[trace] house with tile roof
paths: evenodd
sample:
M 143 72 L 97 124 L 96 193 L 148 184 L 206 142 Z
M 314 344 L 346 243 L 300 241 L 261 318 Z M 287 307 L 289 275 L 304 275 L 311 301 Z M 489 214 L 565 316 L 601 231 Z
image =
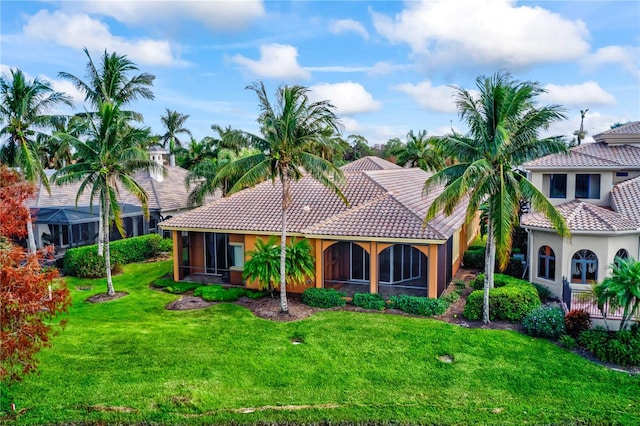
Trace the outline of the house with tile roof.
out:
M 50 194 L 41 183 L 37 192 L 29 205 L 34 219 L 34 233 L 37 246 L 42 247 L 47 244 L 54 244 L 59 254 L 67 248 L 97 243 L 99 224 L 99 204 L 96 198 L 91 208 L 90 190 L 86 190 L 76 201 L 79 184 L 72 184 L 61 186 L 51 184 Z M 135 179 L 144 189 L 148 195 L 149 220 L 145 220 L 139 200 L 127 191 L 121 188 L 120 199 L 121 210 L 127 237 L 143 235 L 160 231 L 157 225 L 160 221 L 183 213 L 191 209 L 188 205 L 188 194 L 184 184 L 188 171 L 179 167 L 164 166 L 166 152 L 158 147 L 149 150 L 150 159 L 163 166 L 167 173 L 153 173 L 149 171 L 140 171 L 135 174 Z M 111 233 L 111 239 L 116 240 L 122 238 L 114 226 Z M 54 170 L 45 171 L 50 178 Z
M 421 192 L 428 173 L 418 168 L 403 168 L 376 157 L 365 157 L 341 167 L 346 181 L 342 189 L 350 205 L 346 205 L 332 192 L 307 175 L 291 185 L 293 203 L 287 212 L 287 233 L 290 237 L 305 238 L 311 242 L 315 261 L 315 276 L 304 285 L 288 287 L 289 292 L 301 292 L 310 287 L 334 288 L 348 293 L 363 292 L 378 293 L 386 297 L 395 294 L 407 294 L 438 297 L 446 287 L 459 266 L 464 251 L 477 232 L 477 224 L 468 225 L 464 223 L 466 205 L 460 204 L 451 216 L 439 215 L 425 225 L 423 221 L 429 206 L 440 191 L 433 191 L 425 198 Z M 256 287 L 258 283 L 244 282 L 242 278 L 243 264 L 259 237 L 266 240 L 270 235 L 279 236 L 281 228 L 281 188 L 279 182 L 266 181 L 251 188 L 246 189 L 161 223 L 162 230 L 172 231 L 174 242 L 174 279 L 213 279 L 226 284 Z
M 547 286 L 557 296 L 569 302 L 572 294 L 590 290 L 592 283 L 600 282 L 608 275 L 610 266 L 616 256 L 640 258 L 640 120 L 594 135 L 595 142 L 573 147 L 568 155 L 552 154 L 532 161 L 524 165 L 530 179 L 556 207 L 565 219 L 572 235 L 568 238 L 560 237 L 543 215 L 533 212 L 522 217 L 521 224 L 529 233 L 530 281 Z

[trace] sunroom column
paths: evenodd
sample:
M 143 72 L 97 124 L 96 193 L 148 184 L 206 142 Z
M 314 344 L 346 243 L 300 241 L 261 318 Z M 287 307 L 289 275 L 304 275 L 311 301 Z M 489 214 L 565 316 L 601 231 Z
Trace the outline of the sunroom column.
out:
M 180 266 L 183 262 L 182 236 L 180 231 L 172 230 L 173 248 L 173 271 L 174 281 L 178 281 L 183 278 L 182 273 Z
M 378 260 L 378 256 L 377 252 L 378 246 L 376 241 L 372 241 L 370 244 L 369 258 L 370 260 L 370 293 L 378 293 L 378 265 L 377 267 Z
M 429 253 L 427 261 L 428 275 L 428 298 L 437 298 L 438 284 L 438 273 L 447 273 L 444 271 L 438 271 L 438 245 L 434 244 L 429 244 Z

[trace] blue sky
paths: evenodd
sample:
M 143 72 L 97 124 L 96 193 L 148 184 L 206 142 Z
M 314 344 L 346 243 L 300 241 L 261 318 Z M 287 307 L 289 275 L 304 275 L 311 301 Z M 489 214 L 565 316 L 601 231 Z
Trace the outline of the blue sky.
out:
M 257 101 L 254 93 L 243 88 L 255 81 L 262 79 L 272 95 L 281 84 L 303 84 L 319 99 L 329 99 L 338 109 L 345 135 L 361 134 L 373 145 L 423 129 L 436 136 L 455 128 L 464 132 L 451 97 L 451 85 L 473 90 L 477 75 L 489 75 L 500 69 L 510 70 L 517 79 L 538 81 L 550 91 L 540 101 L 564 105 L 568 119 L 554 126 L 550 132 L 570 136 L 579 126 L 581 109 L 589 108 L 584 125 L 590 136 L 607 129 L 614 123 L 640 119 L 640 1 L 552 1 L 522 2 L 502 0 L 392 1 L 235 1 L 1 1 L 0 67 L 3 73 L 16 66 L 32 78 L 37 76 L 51 80 L 55 88 L 75 96 L 77 112 L 84 110 L 81 97 L 67 81 L 58 79 L 58 72 L 65 71 L 84 79 L 87 59 L 82 50 L 85 46 L 96 60 L 104 50 L 127 55 L 141 70 L 156 75 L 154 101 L 140 100 L 131 107 L 144 115 L 146 125 L 161 133 L 160 117 L 167 107 L 191 116 L 186 123 L 197 139 L 211 134 L 212 123 L 257 132 Z

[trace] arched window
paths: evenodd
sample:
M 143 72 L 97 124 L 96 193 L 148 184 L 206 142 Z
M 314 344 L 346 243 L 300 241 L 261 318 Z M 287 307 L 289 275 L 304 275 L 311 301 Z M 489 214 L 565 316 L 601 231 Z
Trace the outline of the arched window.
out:
M 629 258 L 629 254 L 627 250 L 625 249 L 621 249 L 617 251 L 615 256 L 614 258 L 614 262 L 617 266 L 617 260 L 618 258 L 623 259 L 627 259 Z
M 571 266 L 571 275 L 573 283 L 589 283 L 597 281 L 598 260 L 596 254 L 589 250 L 584 249 L 577 252 L 573 255 Z
M 539 248 L 538 257 L 538 277 L 550 280 L 555 280 L 555 254 L 553 250 L 548 246 L 543 246 Z

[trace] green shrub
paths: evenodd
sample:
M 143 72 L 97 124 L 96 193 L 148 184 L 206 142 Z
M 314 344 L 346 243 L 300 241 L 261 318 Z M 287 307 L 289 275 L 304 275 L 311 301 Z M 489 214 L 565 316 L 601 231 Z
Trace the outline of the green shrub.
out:
M 569 350 L 571 350 L 575 349 L 578 345 L 576 338 L 573 337 L 569 335 L 561 335 L 559 339 L 559 343 L 564 347 Z
M 389 299 L 393 308 L 410 314 L 426 316 L 442 315 L 447 309 L 450 304 L 441 299 L 435 299 L 431 298 L 405 295 L 400 295 L 398 296 L 393 296 Z
M 581 333 L 579 339 L 579 343 L 591 352 L 602 361 L 615 363 L 624 366 L 640 366 L 640 332 L 638 328 L 627 330 L 622 330 L 615 332 L 609 332 L 605 329 L 601 327 L 595 327 L 594 329 L 588 330 Z
M 446 301 L 449 305 L 454 303 L 460 299 L 460 294 L 456 291 L 455 291 L 441 297 L 442 300 Z
M 171 245 L 171 241 L 165 242 L 159 234 L 150 234 L 138 237 L 134 237 L 116 241 L 110 243 L 110 251 L 112 271 L 118 267 L 133 262 L 138 262 L 155 257 L 169 245 Z M 97 255 L 98 245 L 91 245 L 77 248 L 68 249 L 65 253 L 63 264 L 66 275 L 75 276 L 82 278 L 100 278 L 105 276 L 105 262 L 104 257 Z
M 456 289 L 463 290 L 466 288 L 466 283 L 465 281 L 460 279 L 457 279 L 453 281 L 453 283 L 456 288 Z
M 504 320 L 512 322 L 519 322 L 530 312 L 541 305 L 537 292 L 531 284 L 524 282 L 528 285 L 508 285 L 490 290 L 489 295 L 489 304 L 490 320 Z M 463 314 L 468 320 L 481 320 L 483 307 L 483 290 L 476 290 L 469 295 L 464 309 Z
M 342 298 L 347 295 L 332 288 L 309 288 L 304 291 L 301 299 L 302 303 L 312 307 L 325 308 L 330 308 L 340 306 L 344 306 L 347 302 Z
M 508 275 L 496 273 L 494 276 L 494 288 L 503 287 L 509 285 L 520 285 L 529 286 L 532 284 L 525 280 L 513 277 Z M 474 280 L 470 282 L 470 286 L 475 290 L 482 290 L 484 287 L 484 282 L 485 274 L 481 272 Z
M 468 250 L 481 249 L 485 249 L 486 247 L 486 238 L 481 237 L 477 237 L 471 244 L 468 248 Z
M 565 317 L 565 327 L 567 334 L 573 337 L 573 338 L 577 338 L 582 332 L 591 329 L 591 324 L 590 317 L 589 313 L 583 310 L 570 310 Z
M 212 302 L 232 302 L 237 301 L 241 297 L 247 295 L 247 290 L 239 287 L 230 287 L 226 288 L 220 285 L 209 285 L 196 288 L 194 292 L 194 296 L 198 296 L 207 301 Z
M 380 310 L 384 310 L 386 306 L 386 302 L 379 294 L 365 293 L 355 293 L 352 300 L 353 305 L 359 307 L 366 309 Z
M 163 290 L 169 293 L 174 294 L 183 294 L 189 291 L 194 290 L 203 286 L 199 283 L 187 282 L 173 282 L 172 284 L 167 286 L 163 287 Z
M 470 248 L 464 252 L 463 257 L 463 263 L 466 268 L 484 269 L 485 257 L 485 247 L 477 248 Z
M 565 329 L 564 314 L 561 308 L 555 307 L 542 306 L 535 309 L 525 316 L 522 323 L 524 329 L 526 333 L 532 336 L 556 339 L 565 333 Z
M 551 291 L 545 286 L 540 284 L 534 283 L 533 284 L 537 291 L 540 299 L 543 303 L 551 298 Z

